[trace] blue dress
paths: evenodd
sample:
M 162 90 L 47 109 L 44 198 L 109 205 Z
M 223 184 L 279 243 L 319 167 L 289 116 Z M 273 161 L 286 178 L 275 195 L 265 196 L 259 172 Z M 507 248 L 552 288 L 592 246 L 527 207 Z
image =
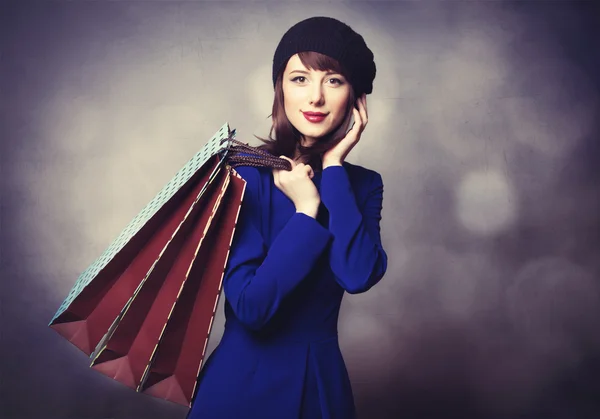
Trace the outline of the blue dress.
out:
M 387 256 L 381 244 L 380 227 L 383 193 L 383 183 L 379 173 L 344 161 L 343 166 L 331 166 L 314 176 L 313 181 L 320 193 L 321 203 L 317 219 L 295 211 L 294 203 L 274 185 L 272 169 L 239 166 L 236 170 L 247 184 L 223 280 L 226 322 L 223 337 L 201 370 L 195 397 L 188 415 L 189 419 L 348 419 L 355 418 L 355 406 L 349 377 L 339 346 L 337 332 L 338 316 L 344 291 L 353 294 L 366 292 L 383 277 L 387 267 Z

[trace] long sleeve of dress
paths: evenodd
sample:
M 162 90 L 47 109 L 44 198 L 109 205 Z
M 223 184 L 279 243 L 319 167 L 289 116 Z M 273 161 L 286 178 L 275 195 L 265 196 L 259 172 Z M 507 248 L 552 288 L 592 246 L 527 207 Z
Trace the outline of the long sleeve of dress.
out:
M 338 283 L 349 293 L 355 294 L 367 291 L 383 277 L 387 268 L 387 255 L 382 246 L 380 232 L 380 225 L 383 197 L 383 182 L 380 174 L 374 171 L 369 171 L 372 176 L 368 193 L 362 205 L 358 204 L 346 170 L 343 166 L 330 166 L 323 170 L 321 185 L 321 199 L 329 212 L 329 230 L 334 235 L 330 254 L 330 265 Z
M 262 208 L 259 193 L 260 175 L 255 168 L 241 167 L 235 170 L 247 181 L 246 189 L 224 276 L 224 293 L 238 319 L 250 329 L 259 330 L 270 320 L 277 311 L 285 297 L 308 275 L 331 238 L 331 233 L 314 219 L 302 213 L 294 213 L 268 249 L 259 228 Z

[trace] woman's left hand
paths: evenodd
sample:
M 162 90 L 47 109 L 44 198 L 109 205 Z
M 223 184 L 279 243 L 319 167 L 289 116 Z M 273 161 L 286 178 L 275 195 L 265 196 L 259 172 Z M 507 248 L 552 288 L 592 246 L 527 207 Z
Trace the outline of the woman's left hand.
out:
M 367 125 L 368 119 L 366 100 L 366 94 L 364 94 L 356 100 L 357 107 L 353 106 L 354 124 L 343 139 L 335 146 L 323 154 L 323 168 L 332 165 L 341 165 L 351 150 L 358 142 L 362 133 Z

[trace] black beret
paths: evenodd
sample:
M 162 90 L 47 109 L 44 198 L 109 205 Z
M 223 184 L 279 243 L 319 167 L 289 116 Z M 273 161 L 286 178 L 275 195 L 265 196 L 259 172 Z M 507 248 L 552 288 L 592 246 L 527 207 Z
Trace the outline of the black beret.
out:
M 307 51 L 314 51 L 328 56 L 338 61 L 349 73 L 348 77 L 358 96 L 363 93 L 370 94 L 373 89 L 373 83 L 376 73 L 376 68 L 372 51 L 368 48 L 362 36 L 354 31 L 350 26 L 333 18 L 327 17 L 313 17 L 295 24 L 284 34 L 275 51 L 273 62 L 273 84 L 275 84 L 278 75 L 290 57 L 300 52 Z

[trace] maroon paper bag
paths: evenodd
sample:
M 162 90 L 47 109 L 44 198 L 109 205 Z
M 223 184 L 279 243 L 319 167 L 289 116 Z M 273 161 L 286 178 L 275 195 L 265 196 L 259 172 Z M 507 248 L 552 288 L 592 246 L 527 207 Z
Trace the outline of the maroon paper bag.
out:
M 161 340 L 155 351 L 154 358 L 147 370 L 139 390 L 151 395 L 189 406 L 195 390 L 197 378 L 203 362 L 221 290 L 225 265 L 227 261 L 246 184 L 236 173 L 232 172 L 226 195 L 210 228 L 204 243 L 201 247 L 180 297 L 168 322 Z
M 219 130 L 133 219 L 120 234 L 108 247 L 80 276 L 50 322 L 52 328 L 88 355 L 92 353 L 115 320 L 124 309 L 135 292 L 145 279 L 153 264 L 167 244 L 185 213 L 189 209 L 192 202 L 202 193 L 209 181 L 224 163 L 224 159 L 235 140 L 235 130 L 231 131 L 226 122 Z
M 209 176 L 220 162 L 216 155 L 191 178 L 189 184 L 183 187 L 140 229 L 114 258 L 110 260 L 89 285 L 85 287 L 65 311 L 52 321 L 50 326 L 87 354 L 91 354 L 137 289 L 142 283 L 173 235 L 189 208 L 208 181 Z
M 116 320 L 103 340 L 100 348 L 93 356 L 92 367 L 133 388 L 137 388 L 139 384 L 174 306 L 186 280 L 190 269 L 200 247 L 210 245 L 203 240 L 218 208 L 229 181 L 228 170 L 222 169 L 216 176 L 201 196 L 197 194 L 195 201 L 184 211 L 178 226 L 165 246 L 155 260 L 145 280 L 135 294 L 122 315 Z
M 196 381 L 204 358 L 220 293 L 224 273 L 246 184 L 233 168 L 240 164 L 291 170 L 290 163 L 235 140 L 235 133 L 226 123 L 130 223 L 97 260 L 82 273 L 50 323 L 51 327 L 91 357 L 93 368 L 140 392 L 189 406 L 195 390 Z

